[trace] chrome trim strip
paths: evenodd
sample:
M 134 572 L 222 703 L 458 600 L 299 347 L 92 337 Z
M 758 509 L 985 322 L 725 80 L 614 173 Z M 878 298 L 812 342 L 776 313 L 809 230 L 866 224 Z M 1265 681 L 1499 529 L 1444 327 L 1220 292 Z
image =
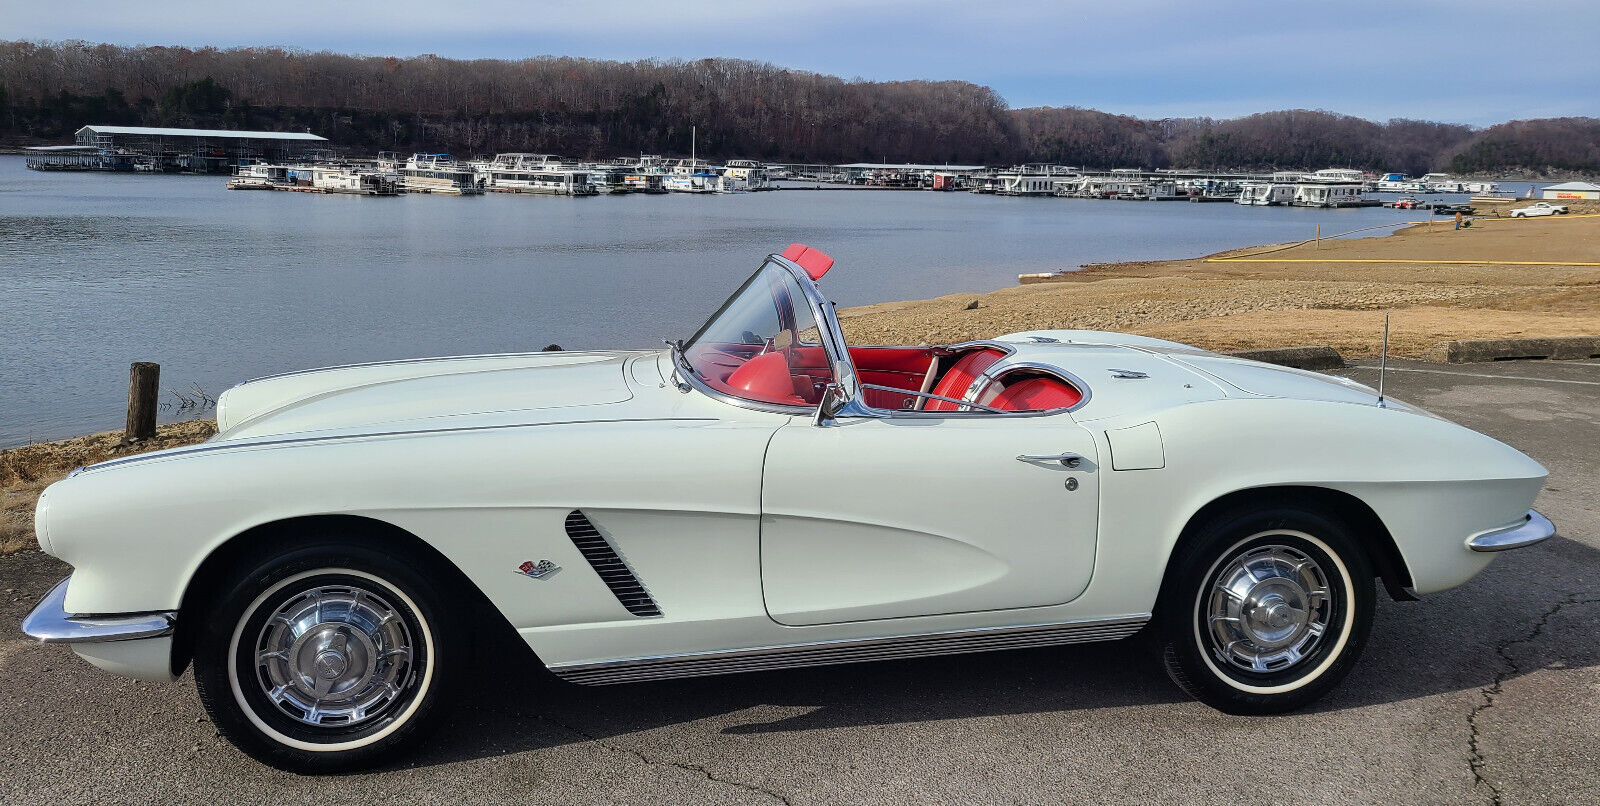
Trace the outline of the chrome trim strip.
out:
M 257 447 L 272 447 L 292 444 L 431 434 L 465 433 L 479 431 L 581 424 L 601 424 L 643 422 L 713 422 L 716 418 L 704 417 L 679 417 L 675 418 L 627 418 L 565 421 L 541 423 L 519 423 L 479 426 L 470 426 L 317 436 L 249 441 L 204 442 L 198 445 L 119 458 L 79 468 L 77 472 L 90 472 L 112 467 L 191 454 Z
M 835 315 L 831 306 L 804 269 L 779 255 L 769 255 L 757 272 L 770 263 L 789 272 L 806 297 L 823 340 L 824 351 L 828 355 L 834 375 L 833 382 L 853 395 L 859 391 L 856 374 Z M 752 410 L 794 416 L 805 416 L 816 412 L 817 406 L 793 406 L 750 400 L 715 390 L 688 368 L 685 358 L 679 350 L 674 349 L 669 352 L 677 375 L 695 389 L 717 401 Z M 713 319 L 723 312 L 719 309 Z
M 1062 411 L 1071 412 L 1086 406 L 1092 397 L 1092 391 L 1088 384 L 1072 373 L 1053 365 L 1030 359 L 1011 360 L 1007 357 L 997 361 L 973 380 L 963 398 L 964 404 L 976 406 L 976 402 L 1000 376 L 1012 371 L 1027 369 L 1053 375 L 1077 389 L 1081 394 L 1080 400 L 1071 406 L 1058 409 L 1044 410 L 1053 413 Z
M 76 615 L 65 611 L 64 603 L 71 576 L 53 587 L 21 623 L 21 630 L 29 636 L 45 643 L 89 643 L 134 640 L 166 636 L 173 632 L 176 616 L 175 612 L 159 612 L 124 615 Z
M 804 416 L 812 413 L 816 407 L 804 406 L 792 406 L 768 403 L 742 398 L 719 391 L 711 387 L 683 364 L 683 356 L 677 351 L 672 351 L 672 359 L 675 365 L 677 377 L 699 392 L 717 401 L 749 410 L 792 416 Z
M 1131 616 L 1006 627 L 975 628 L 924 634 L 811 642 L 796 644 L 633 658 L 599 662 L 559 664 L 548 667 L 554 674 L 573 682 L 595 685 L 871 661 L 1122 639 L 1136 632 L 1150 620 L 1149 613 Z
M 1477 533 L 1467 539 L 1466 546 L 1474 552 L 1498 552 L 1531 546 L 1554 536 L 1557 530 L 1554 524 L 1537 511 L 1529 509 L 1524 521 L 1518 524 Z

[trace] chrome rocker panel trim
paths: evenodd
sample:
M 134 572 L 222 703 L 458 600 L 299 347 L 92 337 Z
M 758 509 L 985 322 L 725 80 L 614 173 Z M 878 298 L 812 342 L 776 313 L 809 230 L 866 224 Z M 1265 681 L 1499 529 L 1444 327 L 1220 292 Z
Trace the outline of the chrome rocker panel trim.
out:
M 1535 510 L 1530 509 L 1523 523 L 1491 530 L 1471 536 L 1466 542 L 1467 547 L 1476 552 L 1498 552 L 1531 546 L 1550 538 L 1556 534 L 1557 528 L 1552 522 Z
M 68 585 L 71 580 L 70 576 L 53 587 L 21 623 L 22 632 L 44 643 L 91 643 L 123 641 L 162 637 L 173 633 L 176 612 L 158 612 L 128 615 L 82 616 L 66 612 L 64 605 Z
M 826 665 L 1122 639 L 1134 634 L 1150 620 L 1149 613 L 1133 616 L 1008 627 L 980 628 L 905 636 L 851 639 L 625 659 L 592 663 L 557 664 L 549 667 L 554 674 L 570 682 L 595 685 Z

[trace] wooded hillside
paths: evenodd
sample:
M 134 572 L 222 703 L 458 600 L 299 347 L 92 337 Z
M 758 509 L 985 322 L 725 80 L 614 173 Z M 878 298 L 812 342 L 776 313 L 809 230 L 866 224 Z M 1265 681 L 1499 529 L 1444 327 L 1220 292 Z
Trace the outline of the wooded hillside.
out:
M 87 123 L 314 131 L 353 153 L 439 149 L 465 155 L 506 151 L 550 152 L 589 158 L 641 153 L 687 154 L 694 125 L 702 155 L 800 162 L 868 161 L 1000 164 L 1045 160 L 1089 167 L 1314 168 L 1333 166 L 1422 173 L 1429 171 L 1600 173 L 1600 119 L 1578 118 L 1513 122 L 1478 131 L 1465 126 L 1408 120 L 1379 123 L 1323 111 L 1279 110 L 1221 122 L 1210 118 L 1146 120 L 1077 108 L 1010 109 L 991 88 L 959 81 L 855 81 L 741 60 L 615 62 L 561 57 L 508 60 L 366 57 L 260 48 L 222 50 L 60 43 L 0 42 L 0 145 L 68 142 L 74 130 Z

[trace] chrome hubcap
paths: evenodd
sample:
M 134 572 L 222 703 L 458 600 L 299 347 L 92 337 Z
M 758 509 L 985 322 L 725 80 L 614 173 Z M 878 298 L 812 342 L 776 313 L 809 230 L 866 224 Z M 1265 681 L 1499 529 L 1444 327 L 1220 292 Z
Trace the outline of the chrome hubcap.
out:
M 375 718 L 398 698 L 410 680 L 413 663 L 412 633 L 398 611 L 383 597 L 355 586 L 332 585 L 310 589 L 286 601 L 270 616 L 260 632 L 256 646 L 255 663 L 258 682 L 265 696 L 287 715 L 309 726 L 353 726 Z
M 1202 594 L 1204 616 L 1212 654 L 1221 661 L 1241 669 L 1257 673 L 1274 672 L 1289 668 L 1316 650 L 1328 630 L 1331 609 L 1327 574 L 1312 557 L 1294 548 L 1281 545 L 1266 545 L 1253 548 L 1226 562 Z

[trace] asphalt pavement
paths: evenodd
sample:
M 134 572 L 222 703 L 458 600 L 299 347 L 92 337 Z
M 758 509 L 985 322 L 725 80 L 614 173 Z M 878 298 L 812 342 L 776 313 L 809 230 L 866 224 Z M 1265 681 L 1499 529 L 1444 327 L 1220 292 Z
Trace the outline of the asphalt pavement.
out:
M 1388 392 L 1512 444 L 1552 471 L 1537 506 L 1560 526 L 1560 536 L 1539 546 L 1506 554 L 1468 585 L 1412 603 L 1380 602 L 1370 643 L 1352 674 L 1328 697 L 1305 711 L 1274 717 L 1231 717 L 1184 698 L 1137 641 L 596 688 L 560 683 L 538 669 L 489 663 L 478 670 L 474 689 L 422 752 L 384 770 L 331 778 L 301 777 L 260 766 L 220 738 L 198 703 L 191 676 L 164 686 L 100 674 L 65 648 L 31 643 L 14 626 L 67 568 L 37 551 L 0 558 L 0 803 L 624 803 L 1396 803 L 1600 804 L 1600 520 L 1595 497 L 1600 465 L 1600 361 L 1449 365 L 1391 362 Z M 1376 369 L 1362 364 L 1343 373 L 1373 384 Z

